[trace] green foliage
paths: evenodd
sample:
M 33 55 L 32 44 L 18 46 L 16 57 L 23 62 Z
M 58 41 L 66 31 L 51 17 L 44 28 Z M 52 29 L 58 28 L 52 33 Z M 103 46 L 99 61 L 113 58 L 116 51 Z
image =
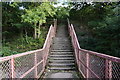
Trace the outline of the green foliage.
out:
M 3 56 L 7 56 L 17 54 L 18 52 L 10 50 L 10 47 L 3 47 L 1 51 L 0 50 L 0 55 Z
M 44 43 L 45 39 L 41 37 L 40 39 L 35 39 L 31 37 L 26 37 L 28 38 L 24 37 L 23 38 L 19 38 L 16 40 L 12 42 L 2 44 L 4 45 L 1 52 L 0 51 L 0 55 L 5 56 L 13 55 L 14 54 L 18 54 L 19 53 L 28 51 L 42 48 Z
M 1 52 L 0 53 L 1 56 L 7 56 L 20 53 L 28 51 L 42 48 L 44 43 L 47 32 L 47 28 L 41 28 L 41 35 L 39 39 L 34 39 L 34 38 L 27 35 L 23 35 L 23 34 L 20 36 L 16 37 L 12 39 L 9 40 L 11 41 L 3 41 L 3 47 Z
M 56 15 L 57 13 L 56 17 L 60 19 L 66 18 L 69 17 L 69 8 L 62 7 L 58 7 L 57 10 Z
M 24 15 L 22 15 L 23 21 L 25 22 L 34 23 L 38 23 L 38 21 L 41 25 L 42 24 L 46 22 L 46 17 L 50 17 L 49 16 L 53 17 L 53 15 L 55 15 L 54 7 L 51 5 L 49 4 L 51 3 L 41 3 L 40 5 L 31 9 L 25 9 L 26 14 Z
M 40 30 L 40 26 L 44 23 L 46 23 L 47 17 L 53 17 L 55 14 L 55 10 L 53 6 L 49 3 L 41 3 L 40 5 L 29 9 L 25 9 L 25 11 L 26 13 L 21 16 L 23 20 L 23 22 L 27 22 L 31 24 L 34 24 L 33 29 L 34 27 L 34 38 L 37 39 L 35 38 L 40 38 L 41 31 Z M 37 25 L 38 24 L 40 25 Z
M 103 53 L 114 56 L 120 57 L 120 47 L 119 49 L 120 43 L 119 41 L 120 37 L 120 31 L 119 33 L 120 29 L 120 6 L 117 2 L 115 3 L 94 3 L 91 5 L 92 4 L 82 3 L 80 4 L 83 5 L 80 9 L 78 9 L 78 5 L 76 8 L 72 9 L 70 13 L 71 17 L 71 19 L 75 20 L 79 20 L 81 24 L 87 26 L 87 28 L 92 35 L 91 35 L 92 37 L 87 36 L 89 37 L 83 38 L 81 40 L 81 37 L 79 39 L 81 47 L 84 48 L 95 51 Z M 78 34 L 79 36 L 83 36 L 85 35 Z

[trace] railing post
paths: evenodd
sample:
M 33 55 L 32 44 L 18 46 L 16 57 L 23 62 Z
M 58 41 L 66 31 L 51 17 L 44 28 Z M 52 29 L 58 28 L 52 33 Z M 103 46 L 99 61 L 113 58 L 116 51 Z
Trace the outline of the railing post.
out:
M 89 57 L 89 53 L 86 53 L 86 65 L 89 69 L 89 59 L 90 61 Z M 89 71 L 90 70 L 86 69 L 86 78 L 89 78 Z
M 43 49 L 43 53 L 44 53 L 45 53 L 45 54 L 43 54 L 43 65 L 43 69 L 45 69 L 46 62 L 46 53 L 47 54 L 45 49 L 44 51 Z
M 71 37 L 71 25 L 69 23 L 69 31 Z
M 112 62 L 110 60 L 106 59 L 105 64 L 105 78 L 108 78 L 110 80 L 112 77 Z
M 80 68 L 80 60 L 79 62 L 80 58 L 80 50 L 78 48 L 78 71 Z
M 34 65 L 35 67 L 36 65 L 35 70 L 34 74 L 36 75 L 34 75 L 36 79 L 37 77 L 37 65 L 36 67 L 37 63 L 37 53 L 35 53 L 34 60 Z
M 15 67 L 14 62 L 14 58 L 12 58 L 11 61 L 10 65 L 11 63 L 11 78 L 15 78 L 14 65 Z
M 54 30 L 54 36 L 52 37 L 55 37 L 56 29 L 56 19 L 54 19 L 54 26 L 53 24 Z
M 44 60 L 45 62 L 44 56 L 43 54 L 43 66 L 42 66 L 44 70 L 45 63 Z

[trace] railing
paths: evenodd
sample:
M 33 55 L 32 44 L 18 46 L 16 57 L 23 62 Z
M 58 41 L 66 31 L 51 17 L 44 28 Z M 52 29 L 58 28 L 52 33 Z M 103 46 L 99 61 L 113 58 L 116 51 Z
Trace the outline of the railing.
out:
M 81 49 L 76 35 L 74 28 L 72 24 L 71 25 L 68 19 L 68 27 L 70 35 L 72 39 L 72 44 L 74 48 L 76 60 L 77 65 L 80 72 L 84 78 L 99 78 L 99 79 L 103 78 L 106 79 L 104 78 L 111 79 L 120 79 L 120 58 L 115 57 L 107 55 L 100 53 L 95 52 L 86 50 L 85 49 Z
M 56 26 L 57 20 L 55 20 L 54 23 L 55 24 L 54 27 L 51 25 L 47 35 L 47 37 L 44 44 L 43 48 L 41 49 L 36 50 L 23 53 L 10 56 L 0 58 L 0 80 L 3 78 L 39 78 L 43 72 L 45 68 L 46 62 L 48 55 L 50 47 L 52 41 L 52 37 L 54 37 L 56 32 Z

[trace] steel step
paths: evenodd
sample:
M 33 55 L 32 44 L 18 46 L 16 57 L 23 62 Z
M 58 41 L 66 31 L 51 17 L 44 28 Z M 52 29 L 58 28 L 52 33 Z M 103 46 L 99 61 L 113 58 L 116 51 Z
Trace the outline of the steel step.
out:
M 50 52 L 53 54 L 72 54 L 74 52 Z
M 53 50 L 50 52 L 73 52 L 73 50 Z
M 56 67 L 67 66 L 75 66 L 75 64 L 73 63 L 49 63 L 49 66 L 56 66 L 54 67 L 58 66 Z
M 49 57 L 50 60 L 74 60 L 74 57 L 51 57 L 53 58 Z
M 50 57 L 75 57 L 72 55 L 50 55 Z
M 69 53 L 66 52 L 62 53 L 57 52 L 59 53 L 55 52 L 51 52 L 51 55 L 73 55 L 73 52 Z
M 50 63 L 74 63 L 76 61 L 74 60 L 49 60 Z
M 75 70 L 75 67 L 50 67 L 47 69 L 52 70 L 69 70 L 67 71 L 71 70 Z

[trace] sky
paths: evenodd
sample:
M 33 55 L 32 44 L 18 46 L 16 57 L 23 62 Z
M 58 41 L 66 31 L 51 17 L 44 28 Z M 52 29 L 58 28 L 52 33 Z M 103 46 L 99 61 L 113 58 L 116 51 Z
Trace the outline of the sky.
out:
M 57 7 L 62 6 L 63 7 L 67 7 L 68 5 L 67 4 L 63 5 L 62 4 L 67 0 L 58 0 L 59 3 L 58 3 L 52 6 Z M 22 6 L 18 8 L 22 10 L 24 9 L 26 9 Z
M 64 2 L 59 2 L 61 3 L 58 3 L 52 6 L 57 7 L 61 6 L 63 7 L 67 7 L 68 5 L 67 4 L 63 5 L 62 6 L 63 3 Z

